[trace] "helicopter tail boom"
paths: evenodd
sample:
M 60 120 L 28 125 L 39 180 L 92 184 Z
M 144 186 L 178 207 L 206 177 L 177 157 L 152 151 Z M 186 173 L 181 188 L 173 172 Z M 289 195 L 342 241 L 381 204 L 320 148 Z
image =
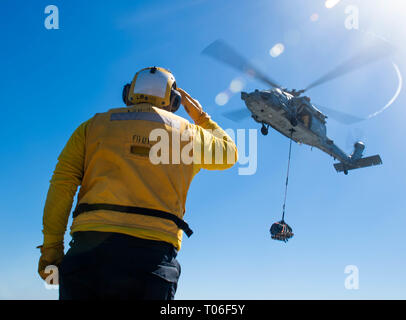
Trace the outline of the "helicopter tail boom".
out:
M 334 164 L 334 168 L 335 168 L 337 172 L 344 172 L 346 175 L 348 172 L 348 170 L 350 170 L 367 167 L 378 165 L 382 164 L 382 161 L 379 155 L 373 155 L 375 156 L 371 156 L 363 158 L 358 159 L 349 163 L 342 163 L 342 162 Z

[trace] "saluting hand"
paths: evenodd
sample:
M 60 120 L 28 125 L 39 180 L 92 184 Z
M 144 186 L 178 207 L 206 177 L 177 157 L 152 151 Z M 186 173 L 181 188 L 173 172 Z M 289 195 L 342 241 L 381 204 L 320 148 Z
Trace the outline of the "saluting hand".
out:
M 184 107 L 186 111 L 196 124 L 198 125 L 203 122 L 203 121 L 209 117 L 203 110 L 203 109 L 199 101 L 191 97 L 187 92 L 180 88 L 175 89 L 180 92 L 182 98 L 181 102 Z

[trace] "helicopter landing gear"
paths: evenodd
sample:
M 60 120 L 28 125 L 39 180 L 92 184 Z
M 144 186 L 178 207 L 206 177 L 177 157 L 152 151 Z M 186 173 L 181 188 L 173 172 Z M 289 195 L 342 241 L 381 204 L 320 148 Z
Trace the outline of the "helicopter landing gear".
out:
M 267 127 L 263 122 L 261 129 L 261 132 L 265 137 L 268 133 L 269 124 Z
M 297 117 L 294 117 L 290 118 L 290 123 L 293 127 L 297 126 L 298 122 L 296 118 Z
M 344 170 L 344 174 L 347 175 L 348 175 L 348 170 Z

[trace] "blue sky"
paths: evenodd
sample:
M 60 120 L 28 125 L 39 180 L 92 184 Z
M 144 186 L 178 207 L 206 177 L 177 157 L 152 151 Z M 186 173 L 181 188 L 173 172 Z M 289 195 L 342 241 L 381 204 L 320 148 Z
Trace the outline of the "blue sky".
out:
M 123 105 L 121 99 L 122 86 L 141 68 L 153 65 L 167 67 L 175 74 L 178 84 L 201 102 L 205 110 L 224 128 L 260 129 L 251 119 L 236 124 L 223 117 L 222 112 L 243 107 L 243 102 L 236 93 L 225 106 L 217 106 L 214 98 L 241 74 L 200 54 L 207 45 L 220 37 L 225 40 L 273 78 L 286 87 L 300 89 L 362 48 L 374 37 L 384 37 L 399 48 L 395 55 L 310 91 L 309 95 L 316 103 L 364 117 L 382 108 L 395 93 L 398 82 L 392 63 L 397 63 L 402 74 L 406 71 L 405 23 L 402 13 L 406 8 L 402 1 L 342 1 L 329 10 L 323 1 L 245 1 L 241 0 L 143 1 L 32 1 L 1 1 L 0 102 L 3 116 L 1 169 L 0 278 L 0 299 L 57 299 L 57 290 L 46 290 L 36 271 L 40 251 L 34 247 L 42 243 L 42 212 L 50 179 L 59 153 L 75 128 L 95 113 Z M 404 235 L 406 220 L 403 198 L 405 194 L 405 94 L 402 90 L 396 101 L 380 115 L 356 125 L 345 126 L 330 120 L 327 127 L 328 136 L 349 153 L 354 139 L 361 138 L 366 142 L 365 155 L 381 154 L 383 166 L 353 171 L 347 176 L 334 172 L 332 159 L 321 151 L 293 144 L 286 220 L 293 228 L 296 236 L 286 244 L 269 239 L 269 226 L 281 217 L 289 140 L 273 130 L 266 138 L 258 133 L 257 171 L 254 175 L 238 176 L 238 166 L 223 172 L 203 171 L 197 175 L 190 188 L 185 219 L 196 233 L 189 239 L 185 237 L 178 258 L 183 268 L 176 299 L 405 299 L 406 276 L 404 271 L 406 262 Z M 59 7 L 59 30 L 46 30 L 44 8 L 51 3 Z M 359 10 L 359 30 L 347 30 L 344 25 L 347 5 L 356 5 Z M 359 270 L 359 290 L 345 290 L 346 265 L 356 265 Z M 244 90 L 265 89 L 264 84 L 246 78 Z M 284 43 L 285 51 L 274 59 L 268 52 L 277 43 Z M 316 21 L 309 19 L 315 12 L 319 15 Z M 178 114 L 188 117 L 182 109 Z M 71 239 L 67 231 L 66 244 Z

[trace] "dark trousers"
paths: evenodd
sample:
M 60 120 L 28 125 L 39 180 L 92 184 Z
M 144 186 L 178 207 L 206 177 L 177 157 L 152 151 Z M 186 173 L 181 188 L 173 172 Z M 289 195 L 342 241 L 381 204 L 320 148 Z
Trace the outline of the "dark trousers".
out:
M 122 234 L 115 233 L 86 231 L 74 233 L 69 249 L 59 268 L 59 300 L 84 299 L 126 299 L 149 300 L 174 300 L 177 284 L 181 271 L 180 265 L 176 259 L 177 251 L 173 246 L 165 242 L 145 240 Z

